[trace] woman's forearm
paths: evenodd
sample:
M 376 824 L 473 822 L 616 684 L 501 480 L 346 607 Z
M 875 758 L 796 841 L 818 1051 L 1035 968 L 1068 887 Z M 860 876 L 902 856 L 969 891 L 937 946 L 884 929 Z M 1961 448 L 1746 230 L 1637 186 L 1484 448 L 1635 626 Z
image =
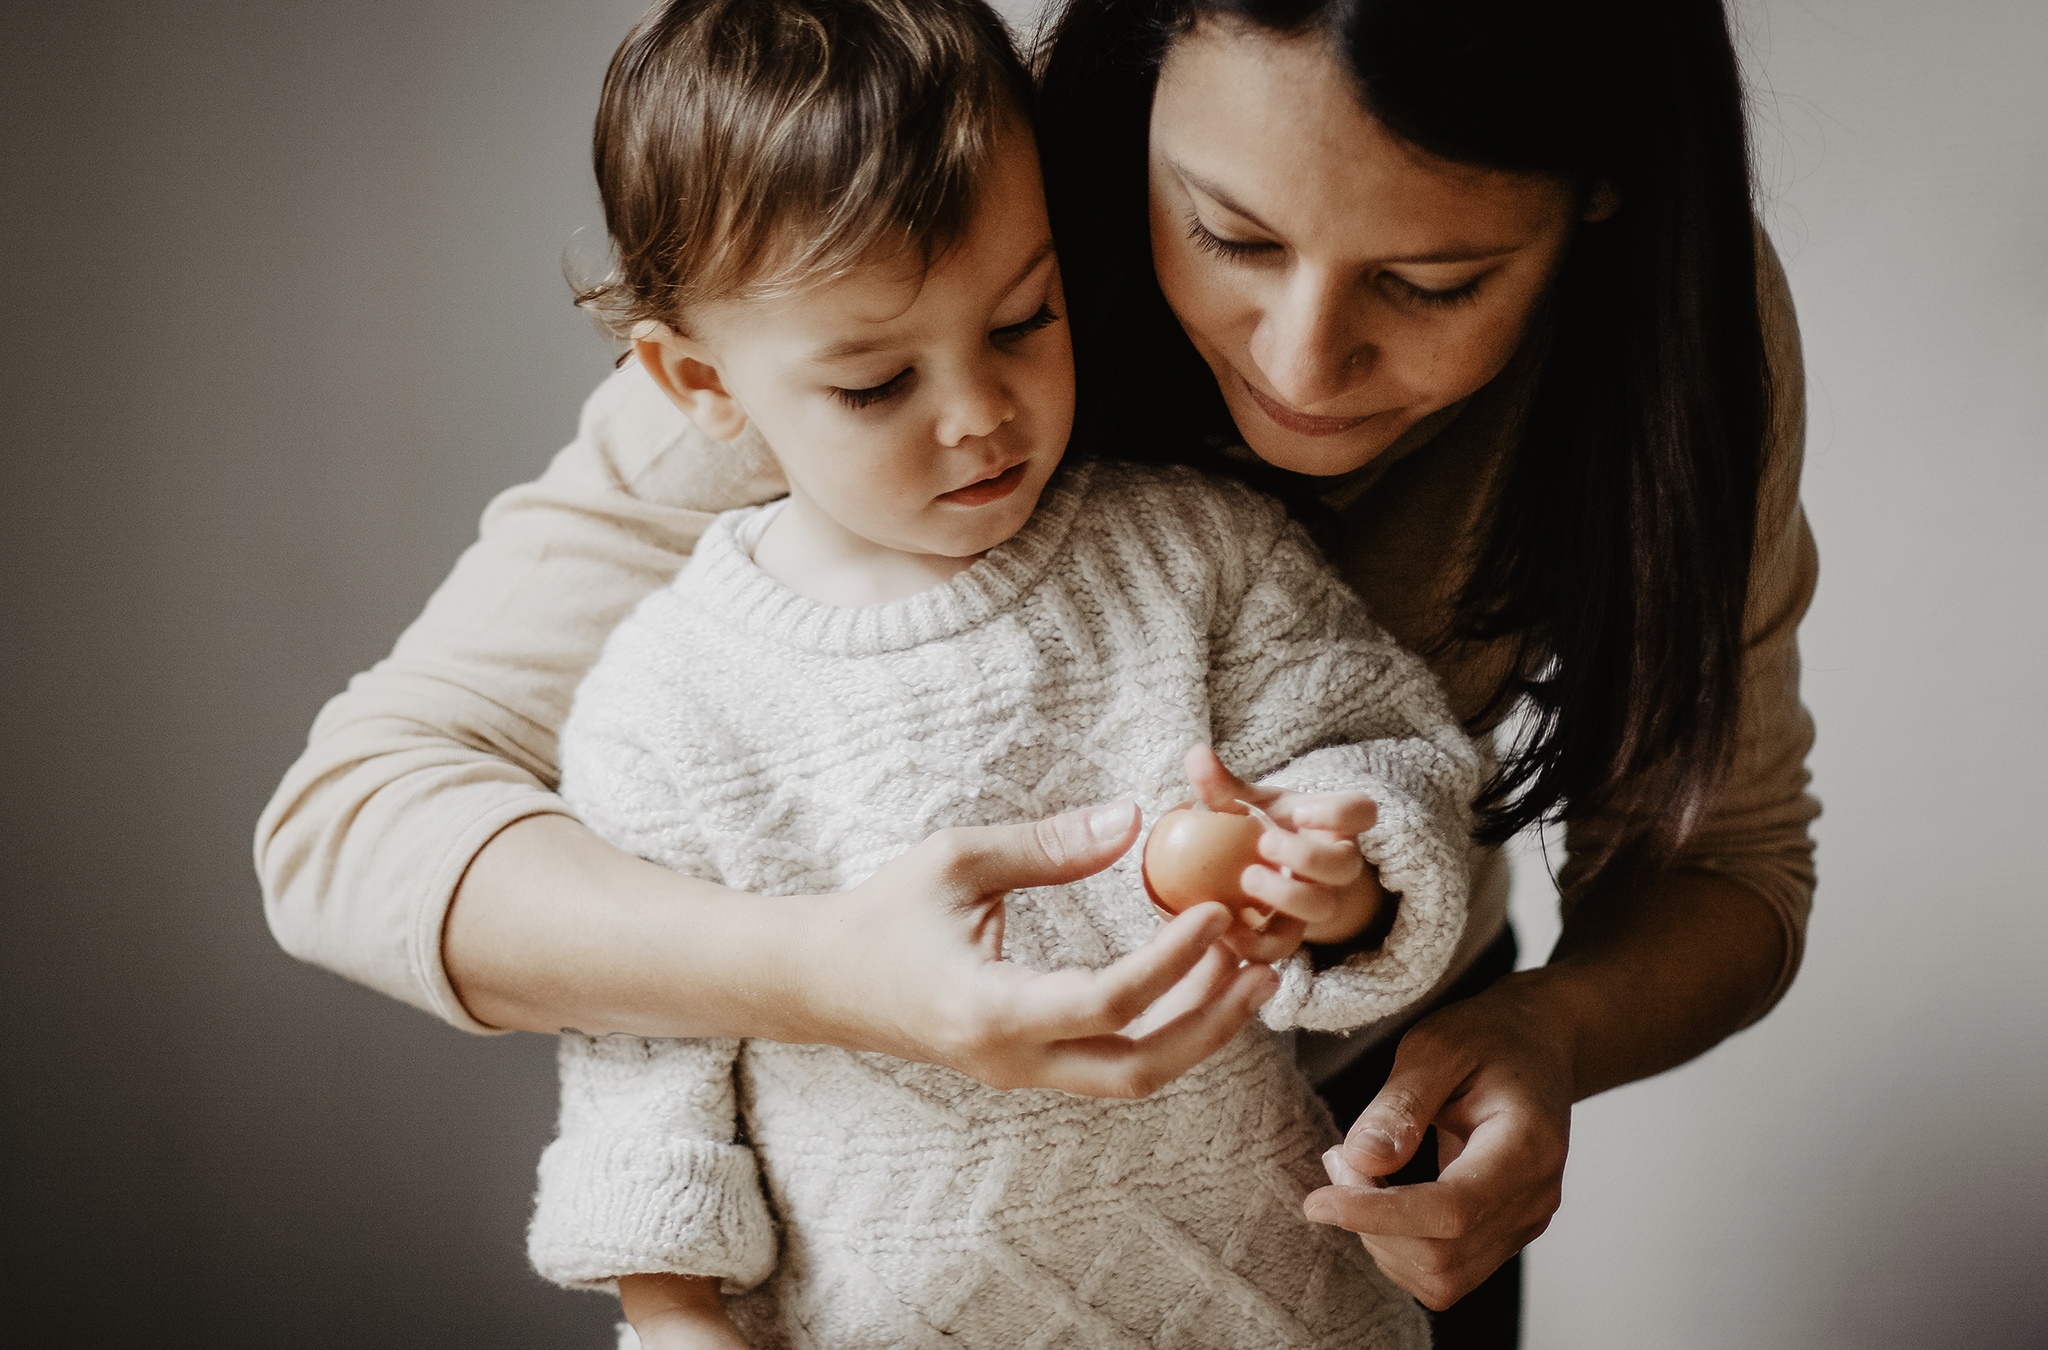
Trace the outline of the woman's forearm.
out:
M 498 1028 L 671 1036 L 740 1036 L 877 1051 L 954 1068 L 996 1087 L 1047 1087 L 1091 1096 L 1144 1096 L 1201 1061 L 1235 1035 L 1278 984 L 1270 967 L 1238 964 L 1219 943 L 1232 918 L 1220 904 L 1196 905 L 1139 948 L 1101 969 L 1034 973 L 1001 960 L 1003 900 L 1014 889 L 1068 883 L 1106 868 L 1129 848 L 1139 829 L 1136 809 L 1124 802 L 1021 824 L 941 831 L 890 862 L 848 892 L 766 899 L 685 877 L 615 849 L 567 816 L 529 816 L 498 833 L 467 869 L 443 930 L 443 956 L 452 984 L 472 1017 Z
M 592 1034 L 622 1032 L 650 1036 L 754 1036 L 805 1041 L 798 985 L 789 978 L 819 902 L 805 897 L 773 899 L 745 896 L 628 855 L 565 815 L 526 817 L 503 830 L 476 856 L 458 889 L 443 932 L 443 957 L 451 981 L 471 1016 L 493 1027 L 554 1033 L 570 1026 Z
M 1571 1063 L 1574 1101 L 1656 1074 L 1692 1059 L 1751 1022 L 1764 1011 L 1784 967 L 1786 935 L 1778 915 L 1761 897 L 1726 879 L 1704 872 L 1676 872 L 1642 881 L 1619 869 L 1575 906 L 1548 964 L 1503 981 L 1498 992 L 1513 998 L 1562 1037 Z

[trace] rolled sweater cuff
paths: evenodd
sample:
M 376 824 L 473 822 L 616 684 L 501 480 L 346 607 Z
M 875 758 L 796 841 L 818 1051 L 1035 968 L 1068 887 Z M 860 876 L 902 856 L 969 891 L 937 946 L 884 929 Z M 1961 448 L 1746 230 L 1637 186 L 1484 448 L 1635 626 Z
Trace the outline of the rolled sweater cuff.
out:
M 668 1273 L 719 1277 L 726 1293 L 741 1293 L 763 1281 L 773 1268 L 777 1251 L 774 1224 L 763 1197 L 755 1157 L 745 1146 L 651 1135 L 582 1135 L 558 1139 L 544 1151 L 539 1167 L 539 1191 L 528 1242 L 530 1262 L 543 1277 L 571 1288 L 608 1288 L 621 1274 Z
M 1409 1007 L 1435 987 L 1447 970 L 1466 926 L 1469 900 L 1469 828 L 1466 811 L 1439 791 L 1410 792 L 1396 780 L 1409 777 L 1370 746 L 1351 745 L 1315 751 L 1263 780 L 1263 784 L 1303 793 L 1362 791 L 1377 803 L 1376 823 L 1358 840 L 1363 855 L 1377 868 L 1383 889 L 1400 898 L 1390 930 L 1378 948 L 1354 954 L 1339 965 L 1318 973 L 1305 950 L 1279 964 L 1280 988 L 1261 1010 L 1262 1021 L 1277 1030 L 1345 1031 L 1382 1020 Z

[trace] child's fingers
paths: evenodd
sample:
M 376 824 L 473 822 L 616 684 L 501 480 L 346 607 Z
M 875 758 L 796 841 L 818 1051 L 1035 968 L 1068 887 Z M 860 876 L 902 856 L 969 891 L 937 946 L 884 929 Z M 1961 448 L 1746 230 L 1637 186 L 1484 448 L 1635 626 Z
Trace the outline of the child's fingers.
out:
M 1262 804 L 1278 795 L 1272 790 L 1248 784 L 1229 771 L 1210 746 L 1197 745 L 1190 748 L 1184 759 L 1184 768 L 1190 784 L 1203 804 L 1212 810 L 1243 815 L 1244 803 Z
M 1331 792 L 1325 793 L 1287 794 L 1269 809 L 1288 827 L 1295 830 L 1320 830 L 1354 839 L 1372 829 L 1377 820 L 1377 807 L 1372 798 L 1361 792 Z
M 1286 875 L 1268 866 L 1256 865 L 1245 869 L 1239 883 L 1246 894 L 1268 906 L 1313 928 L 1336 916 L 1339 902 L 1337 894 L 1330 886 Z
M 1322 831 L 1294 832 L 1281 829 L 1269 829 L 1259 839 L 1259 855 L 1276 868 L 1285 868 L 1293 872 L 1297 878 L 1332 886 L 1343 886 L 1357 879 L 1363 873 L 1364 861 L 1353 838 Z

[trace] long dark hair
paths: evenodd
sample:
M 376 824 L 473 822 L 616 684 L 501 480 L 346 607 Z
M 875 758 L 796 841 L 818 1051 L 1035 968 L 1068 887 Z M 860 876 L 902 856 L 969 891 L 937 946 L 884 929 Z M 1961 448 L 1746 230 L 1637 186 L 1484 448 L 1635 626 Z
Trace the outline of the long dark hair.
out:
M 1496 843 L 1543 819 L 1579 820 L 1616 806 L 1634 816 L 1633 837 L 1667 857 L 1705 812 L 1733 754 L 1739 708 L 1744 613 L 1771 396 L 1757 296 L 1757 259 L 1742 86 L 1721 0 L 1070 0 L 1040 58 L 1039 134 L 1082 380 L 1078 435 L 1105 448 L 1155 446 L 1180 459 L 1233 430 L 1213 379 L 1167 307 L 1152 271 L 1146 207 L 1146 141 L 1153 88 L 1165 53 L 1204 16 L 1224 17 L 1281 35 L 1318 34 L 1353 73 L 1363 108 L 1401 138 L 1446 161 L 1614 187 L 1622 206 L 1610 220 L 1580 229 L 1545 304 L 1543 359 L 1518 444 L 1512 448 L 1440 643 L 1506 642 L 1514 661 L 1477 723 L 1489 723 L 1525 695 L 1531 717 L 1478 802 L 1480 838 Z

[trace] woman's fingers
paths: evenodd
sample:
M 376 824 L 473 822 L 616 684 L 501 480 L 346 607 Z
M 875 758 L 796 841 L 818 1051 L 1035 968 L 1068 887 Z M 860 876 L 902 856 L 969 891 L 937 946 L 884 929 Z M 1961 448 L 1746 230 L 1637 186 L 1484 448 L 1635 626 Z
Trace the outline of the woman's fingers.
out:
M 1265 925 L 1261 928 L 1254 928 L 1241 921 L 1227 930 L 1219 941 L 1243 961 L 1260 964 L 1274 964 L 1293 954 L 1304 940 L 1306 925 L 1300 920 L 1285 914 L 1260 915 Z
M 1530 1026 L 1524 1005 L 1502 991 L 1507 982 L 1490 991 L 1425 1017 L 1403 1039 L 1387 1084 L 1324 1162 L 1334 1184 L 1311 1194 L 1303 1204 L 1307 1217 L 1356 1231 L 1386 1275 L 1432 1308 L 1443 1309 L 1469 1292 L 1546 1227 L 1561 1198 L 1573 1083 L 1567 1041 Z M 1430 1125 L 1437 1129 L 1441 1175 L 1436 1182 L 1387 1187 L 1382 1179 L 1410 1161 Z
M 1137 835 L 1140 822 L 1136 804 L 1126 801 L 1087 808 L 1036 821 L 1013 825 L 964 827 L 937 832 L 917 848 L 933 851 L 943 872 L 963 892 L 962 899 L 983 899 L 1018 889 L 1071 882 L 1102 870 L 1127 851 Z
M 1213 944 L 1193 968 L 1136 1019 L 1123 1028 L 1121 1034 L 1134 1038 L 1140 1037 L 1186 1013 L 1214 1001 L 1234 982 L 1242 963 L 1239 957 L 1224 943 Z
M 1146 1096 L 1210 1056 L 1232 1039 L 1278 987 L 1278 976 L 1269 966 L 1247 965 L 1231 971 L 1219 994 L 1134 1037 L 1121 1035 L 1084 1038 L 1049 1046 L 1043 1085 L 1083 1095 L 1129 1098 Z
M 1195 906 L 1173 920 L 1143 946 L 1101 970 L 1077 969 L 1039 973 L 1004 965 L 1005 1006 L 992 1011 L 997 1034 L 1039 1043 L 1120 1033 L 1168 995 L 1192 978 L 1199 989 L 1205 977 L 1200 966 L 1233 921 L 1227 909 L 1218 903 Z
M 1348 1169 L 1340 1150 L 1332 1149 L 1325 1160 L 1335 1185 L 1312 1193 L 1303 1204 L 1308 1217 L 1356 1231 L 1386 1273 L 1427 1305 L 1440 1310 L 1463 1297 L 1545 1229 L 1559 1202 L 1562 1156 L 1553 1170 L 1529 1148 L 1529 1135 L 1501 1116 L 1480 1128 L 1459 1157 L 1446 1165 L 1439 1181 L 1392 1187 L 1375 1187 Z

